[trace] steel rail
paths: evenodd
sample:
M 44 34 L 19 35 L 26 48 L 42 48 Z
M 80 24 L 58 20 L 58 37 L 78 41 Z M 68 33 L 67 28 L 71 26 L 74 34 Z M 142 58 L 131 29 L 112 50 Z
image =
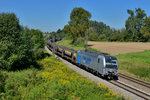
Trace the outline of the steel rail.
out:
M 108 81 L 111 83 L 125 90 L 127 90 L 127 91 L 132 93 L 146 100 L 149 100 L 150 98 L 150 94 L 147 93 L 132 86 L 126 84 L 120 81 L 116 81 L 112 80 L 113 81 Z
M 150 88 L 150 84 L 148 83 L 135 78 L 125 75 L 121 73 L 119 73 L 119 77 L 121 77 L 128 80 L 137 84 L 139 84 L 145 87 Z

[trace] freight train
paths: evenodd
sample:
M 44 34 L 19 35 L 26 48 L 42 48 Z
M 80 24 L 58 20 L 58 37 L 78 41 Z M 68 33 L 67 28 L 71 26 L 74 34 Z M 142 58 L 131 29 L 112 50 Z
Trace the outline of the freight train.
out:
M 91 71 L 101 76 L 106 78 L 107 79 L 113 79 L 118 80 L 118 62 L 116 57 L 103 54 L 100 54 L 87 51 L 82 50 L 78 50 L 76 51 L 72 49 L 67 48 L 59 45 L 54 42 L 51 41 L 53 40 L 48 40 L 47 43 L 47 48 L 53 52 L 54 53 L 66 59 L 79 66 L 85 67 L 87 69 L 93 70 Z

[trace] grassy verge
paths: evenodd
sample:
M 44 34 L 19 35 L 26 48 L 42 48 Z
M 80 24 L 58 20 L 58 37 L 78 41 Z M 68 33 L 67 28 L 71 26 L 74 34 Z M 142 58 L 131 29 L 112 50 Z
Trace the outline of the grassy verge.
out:
M 119 96 L 117 93 L 113 93 L 113 91 L 108 88 L 105 84 L 100 83 L 99 87 L 97 84 L 96 84 L 88 80 L 80 75 L 76 73 L 66 66 L 60 61 L 51 56 L 40 61 L 38 62 L 43 66 L 42 70 L 34 69 L 28 69 L 14 72 L 0 71 L 0 99 L 5 100 L 11 100 L 11 99 L 15 100 L 19 100 L 23 99 L 28 100 L 49 100 L 47 99 L 56 100 L 67 100 L 107 100 L 105 99 L 117 100 L 124 99 L 123 95 Z
M 123 54 L 117 55 L 117 57 L 119 61 L 119 71 L 124 73 L 127 74 L 128 74 L 134 77 L 139 78 L 146 81 L 150 82 L 150 51 L 144 51 L 142 52 L 133 53 Z
M 84 45 L 84 43 L 82 42 L 78 44 L 74 45 L 71 44 L 71 40 L 62 40 L 62 41 L 58 43 L 58 44 L 66 47 L 71 49 L 78 50 L 85 50 Z M 88 48 L 87 47 L 88 51 L 100 53 L 101 52 L 97 50 L 89 47 Z

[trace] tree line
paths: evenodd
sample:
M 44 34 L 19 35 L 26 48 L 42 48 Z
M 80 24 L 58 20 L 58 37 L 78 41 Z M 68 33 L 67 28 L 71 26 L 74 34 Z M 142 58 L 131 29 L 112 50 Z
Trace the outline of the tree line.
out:
M 58 29 L 58 31 L 56 32 L 50 32 L 52 33 L 51 36 L 55 36 L 59 37 L 59 36 L 71 39 L 73 44 L 77 41 L 80 41 L 85 40 L 86 36 L 88 36 L 89 40 L 94 41 L 124 41 L 129 42 L 127 41 L 140 42 L 146 42 L 150 41 L 150 16 L 148 17 L 145 12 L 145 11 L 140 8 L 135 8 L 135 11 L 133 10 L 128 9 L 127 12 L 129 15 L 128 19 L 125 22 L 125 28 L 119 29 L 118 30 L 107 25 L 102 22 L 99 22 L 90 20 L 91 16 L 90 12 L 89 12 L 82 8 L 74 8 L 71 13 L 70 16 L 70 20 L 67 25 L 65 25 L 63 29 Z
M 19 24 L 19 20 L 14 13 L 0 13 L 0 69 L 5 70 L 18 70 L 27 68 L 32 67 L 38 67 L 37 60 L 41 58 L 42 57 L 44 52 L 43 49 L 45 44 L 45 40 L 43 36 L 43 32 L 39 31 L 41 30 L 34 29 L 30 29 Z

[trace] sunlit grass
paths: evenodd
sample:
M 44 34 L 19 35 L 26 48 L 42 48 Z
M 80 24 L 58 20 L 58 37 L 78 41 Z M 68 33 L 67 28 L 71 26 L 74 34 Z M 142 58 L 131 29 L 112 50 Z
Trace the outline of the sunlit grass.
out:
M 55 99 L 60 100 L 91 100 L 89 99 L 95 100 L 99 99 L 106 100 L 120 100 L 124 99 L 124 95 L 119 95 L 116 93 L 112 92 L 105 84 L 101 83 L 98 85 L 91 81 L 85 78 L 78 74 L 73 71 L 59 60 L 52 56 L 39 61 L 39 63 L 43 66 L 43 70 L 34 69 L 30 69 L 14 72 L 12 72 L 2 71 L 6 79 L 5 78 L 4 91 L 0 93 L 0 99 L 5 100 L 9 99 L 18 100 L 24 99 L 27 100 L 46 100 L 50 99 L 53 100 Z
M 142 52 L 133 53 L 123 54 L 117 55 L 118 61 L 119 59 L 119 71 L 124 73 L 129 74 L 135 77 L 139 78 L 143 80 L 148 81 L 150 82 L 150 51 L 144 51 Z
M 75 45 L 71 44 L 71 40 L 63 40 L 58 43 L 58 44 L 71 49 L 78 50 L 85 50 L 84 45 L 84 43 L 82 42 Z M 92 48 L 89 46 L 88 45 L 88 49 L 87 47 L 88 51 L 93 52 L 100 53 L 100 51 Z

